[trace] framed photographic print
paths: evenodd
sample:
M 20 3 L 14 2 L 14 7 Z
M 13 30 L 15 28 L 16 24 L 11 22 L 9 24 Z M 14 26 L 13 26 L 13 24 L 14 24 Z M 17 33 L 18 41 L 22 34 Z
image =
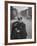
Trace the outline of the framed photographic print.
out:
M 5 1 L 5 45 L 20 44 L 23 44 L 36 43 L 36 3 L 24 2 L 17 2 L 9 1 Z

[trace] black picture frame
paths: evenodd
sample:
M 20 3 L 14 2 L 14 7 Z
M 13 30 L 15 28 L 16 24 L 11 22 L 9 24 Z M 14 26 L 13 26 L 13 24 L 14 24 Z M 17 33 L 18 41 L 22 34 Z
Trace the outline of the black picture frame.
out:
M 36 43 L 36 3 L 26 2 L 21 2 L 9 1 L 5 1 L 5 45 L 9 45 L 20 44 L 27 44 Z M 34 22 L 34 27 L 35 25 L 34 31 L 35 29 L 34 34 L 34 43 L 33 41 L 29 42 L 24 42 L 12 43 L 8 43 L 8 3 L 9 3 L 13 4 L 11 3 L 18 4 L 27 4 L 34 5 L 34 12 L 35 10 L 34 15 L 35 15 Z

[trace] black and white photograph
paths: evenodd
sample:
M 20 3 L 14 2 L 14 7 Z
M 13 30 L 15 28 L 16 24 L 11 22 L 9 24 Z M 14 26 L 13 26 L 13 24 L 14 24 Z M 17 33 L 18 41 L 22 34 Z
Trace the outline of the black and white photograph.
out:
M 19 44 L 22 43 L 20 44 L 25 43 L 35 43 L 36 39 L 35 33 L 36 35 L 35 31 L 36 33 L 36 24 L 35 15 L 36 17 L 35 9 L 36 11 L 35 5 L 37 4 L 33 3 L 21 2 L 7 2 L 5 9 L 6 7 L 6 16 L 7 14 L 6 19 L 7 19 L 6 22 L 7 26 L 6 27 L 7 33 L 5 34 L 7 38 L 6 37 L 7 42 L 5 43 L 14 44 Z
M 11 26 L 10 31 L 11 31 L 10 34 L 10 39 L 31 39 L 32 37 L 32 7 L 26 7 L 22 6 L 24 7 L 20 6 L 10 6 L 10 25 L 11 23 L 10 28 Z

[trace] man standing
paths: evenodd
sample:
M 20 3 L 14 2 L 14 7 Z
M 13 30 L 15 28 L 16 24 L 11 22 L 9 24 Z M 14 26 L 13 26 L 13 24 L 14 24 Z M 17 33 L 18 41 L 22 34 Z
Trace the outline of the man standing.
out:
M 12 30 L 12 35 L 11 39 L 26 39 L 27 35 L 26 29 L 26 25 L 21 21 L 22 19 L 22 17 L 18 18 L 18 21 L 14 22 L 12 26 L 13 26 L 12 28 L 13 32 Z

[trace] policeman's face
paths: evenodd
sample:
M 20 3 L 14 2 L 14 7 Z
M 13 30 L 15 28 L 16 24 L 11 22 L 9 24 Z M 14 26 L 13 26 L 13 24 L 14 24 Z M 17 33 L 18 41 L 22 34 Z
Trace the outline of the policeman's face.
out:
M 21 17 L 17 19 L 20 21 L 18 22 L 22 22 L 22 17 Z

